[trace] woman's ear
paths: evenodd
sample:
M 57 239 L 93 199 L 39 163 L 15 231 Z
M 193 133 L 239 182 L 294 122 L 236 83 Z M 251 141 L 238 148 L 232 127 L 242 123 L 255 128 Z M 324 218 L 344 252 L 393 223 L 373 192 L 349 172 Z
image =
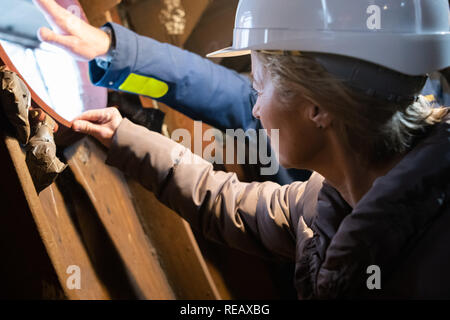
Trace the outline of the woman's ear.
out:
M 332 122 L 330 113 L 319 106 L 311 104 L 311 105 L 307 107 L 308 109 L 308 116 L 310 121 L 314 122 L 315 126 L 320 129 L 324 129 L 328 128 L 331 124 Z

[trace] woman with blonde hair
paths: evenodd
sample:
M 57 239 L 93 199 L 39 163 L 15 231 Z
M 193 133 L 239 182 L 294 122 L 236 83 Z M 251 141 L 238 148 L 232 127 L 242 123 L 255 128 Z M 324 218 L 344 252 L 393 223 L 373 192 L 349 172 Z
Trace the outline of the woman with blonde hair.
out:
M 191 152 L 168 139 L 123 119 L 115 108 L 88 112 L 74 121 L 73 130 L 94 136 L 109 148 L 108 164 L 115 166 L 139 181 L 210 239 L 267 258 L 283 257 L 296 262 L 295 284 L 300 299 L 355 298 L 450 298 L 450 253 L 448 249 L 450 218 L 450 118 L 447 108 L 432 108 L 426 98 L 419 95 L 430 73 L 450 66 L 450 38 L 447 1 L 382 1 L 354 0 L 328 1 L 306 0 L 241 0 L 238 7 L 233 47 L 216 52 L 211 56 L 227 56 L 252 53 L 253 87 L 258 96 L 252 112 L 267 130 L 279 129 L 279 161 L 285 167 L 313 170 L 313 174 L 308 181 L 282 186 L 272 182 L 258 183 L 240 183 L 234 174 L 214 171 L 210 163 L 200 159 L 190 164 Z M 113 59 L 109 68 L 120 71 Z M 207 82 L 213 71 L 204 73 Z M 114 34 L 123 32 L 113 26 Z M 121 38 L 115 50 L 120 51 Z M 175 158 L 173 150 L 181 150 Z

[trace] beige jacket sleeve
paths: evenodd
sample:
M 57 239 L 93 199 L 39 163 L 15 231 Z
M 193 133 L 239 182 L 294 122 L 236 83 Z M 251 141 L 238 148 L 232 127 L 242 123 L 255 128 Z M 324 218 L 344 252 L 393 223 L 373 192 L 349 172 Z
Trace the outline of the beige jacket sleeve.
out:
M 240 183 L 235 174 L 215 171 L 210 163 L 194 155 L 190 151 L 179 144 L 159 134 L 155 133 L 124 119 L 116 132 L 106 163 L 116 167 L 132 178 L 136 179 L 145 187 L 156 194 L 159 200 L 175 211 L 190 223 L 193 228 L 203 233 L 205 237 L 240 250 L 267 258 L 278 256 L 294 259 L 296 244 L 296 233 L 304 231 L 297 229 L 306 183 L 298 182 L 284 187 L 272 182 L 258 183 Z

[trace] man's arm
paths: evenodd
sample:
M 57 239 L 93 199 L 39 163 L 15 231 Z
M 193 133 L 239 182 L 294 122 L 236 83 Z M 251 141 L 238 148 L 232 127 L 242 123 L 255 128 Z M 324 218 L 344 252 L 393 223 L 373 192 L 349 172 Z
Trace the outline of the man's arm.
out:
M 91 61 L 91 78 L 98 85 L 135 92 L 144 92 L 153 97 L 158 96 L 158 99 L 196 119 L 204 121 L 220 129 L 252 128 L 261 129 L 261 123 L 252 117 L 252 107 L 257 99 L 248 80 L 229 70 L 216 65 L 205 59 L 172 46 L 139 36 L 124 28 L 114 24 L 109 25 L 119 45 L 112 55 L 112 61 L 102 68 L 98 67 L 95 61 L 106 56 L 112 40 L 105 31 L 92 26 L 66 10 L 53 0 L 32 0 L 42 12 L 54 30 L 40 28 L 38 35 L 41 40 L 62 48 L 78 60 Z M 304 172 L 293 172 L 280 168 L 278 175 L 265 177 L 283 184 L 289 183 L 293 180 L 305 180 L 307 176 Z M 145 83 L 136 81 L 143 78 Z
M 256 98 L 249 79 L 197 55 L 168 44 L 161 43 L 153 39 L 141 36 L 119 25 L 113 23 L 105 25 L 111 28 L 115 42 L 115 48 L 112 52 L 110 65 L 105 69 L 99 66 L 95 60 L 90 62 L 91 79 L 95 85 L 145 95 L 162 102 L 196 120 L 201 120 L 221 130 L 241 128 L 245 130 L 249 128 L 257 128 L 258 122 L 252 115 L 252 110 Z
M 59 47 L 65 50 L 78 60 L 91 61 L 91 79 L 97 85 L 146 95 L 163 102 L 193 118 L 202 120 L 220 129 L 253 128 L 259 123 L 252 116 L 252 106 L 256 100 L 248 79 L 196 55 L 167 44 L 162 44 L 152 39 L 140 36 L 116 24 L 108 24 L 112 31 L 116 46 L 109 66 L 106 70 L 98 66 L 96 61 L 107 54 L 111 41 L 106 31 L 94 27 L 65 9 L 54 0 L 32 0 L 46 18 L 53 30 L 44 27 L 39 30 L 38 35 L 41 40 Z
M 262 129 L 261 122 L 253 117 L 252 110 L 257 98 L 249 79 L 197 55 L 168 44 L 164 44 L 150 38 L 140 36 L 133 32 L 117 24 L 106 24 L 106 28 L 111 28 L 114 45 L 114 49 L 110 53 L 108 67 L 99 66 L 97 61 L 91 61 L 90 68 L 92 81 L 97 85 L 149 96 L 168 105 L 173 108 L 196 120 L 205 122 L 221 130 L 232 129 Z M 303 181 L 308 179 L 309 173 L 304 171 L 280 169 L 276 174 L 265 178 L 283 185 L 290 183 L 297 180 Z M 160 93 L 165 93 L 160 97 L 151 95 Z

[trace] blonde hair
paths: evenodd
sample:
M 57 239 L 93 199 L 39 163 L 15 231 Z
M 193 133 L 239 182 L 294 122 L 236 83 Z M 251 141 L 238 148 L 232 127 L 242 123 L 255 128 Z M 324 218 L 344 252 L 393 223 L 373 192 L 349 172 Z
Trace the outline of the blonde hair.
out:
M 285 55 L 257 52 L 257 56 L 269 73 L 277 92 L 287 105 L 298 95 L 323 108 L 333 115 L 334 119 L 333 125 L 340 133 L 347 145 L 363 159 L 372 163 L 376 163 L 397 154 L 406 152 L 413 146 L 418 137 L 434 124 L 441 122 L 448 112 L 448 108 L 433 108 L 425 97 L 421 96 L 415 102 L 390 102 L 366 95 L 349 87 L 328 72 L 310 55 Z

